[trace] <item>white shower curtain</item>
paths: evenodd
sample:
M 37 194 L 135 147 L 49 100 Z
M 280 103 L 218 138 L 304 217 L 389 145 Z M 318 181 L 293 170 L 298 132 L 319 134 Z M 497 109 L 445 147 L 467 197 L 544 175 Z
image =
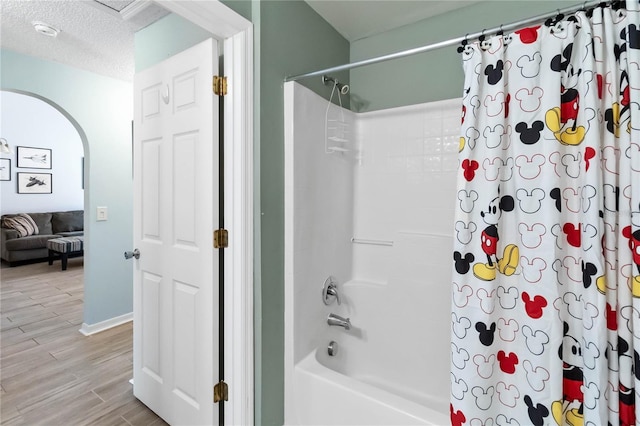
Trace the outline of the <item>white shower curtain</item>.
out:
M 452 393 L 450 411 L 452 425 L 526 425 L 561 424 L 578 425 L 635 424 L 640 402 L 635 390 L 640 382 L 640 122 L 640 13 L 638 0 L 628 0 L 615 7 L 600 7 L 565 17 L 465 46 L 462 52 L 465 77 L 453 268 L 451 367 Z

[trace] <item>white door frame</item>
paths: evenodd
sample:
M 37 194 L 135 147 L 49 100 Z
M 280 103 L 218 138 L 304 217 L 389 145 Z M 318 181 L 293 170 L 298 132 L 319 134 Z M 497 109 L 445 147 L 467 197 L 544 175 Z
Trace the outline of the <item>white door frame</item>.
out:
M 225 253 L 225 301 L 225 358 L 224 377 L 229 386 L 229 401 L 225 403 L 225 424 L 254 424 L 253 299 L 253 95 L 253 24 L 219 1 L 175 0 L 154 0 L 160 5 L 171 12 L 181 16 L 208 31 L 217 39 L 224 42 L 224 73 L 228 78 L 228 95 L 224 97 L 225 212 L 225 227 L 229 232 L 229 246 Z

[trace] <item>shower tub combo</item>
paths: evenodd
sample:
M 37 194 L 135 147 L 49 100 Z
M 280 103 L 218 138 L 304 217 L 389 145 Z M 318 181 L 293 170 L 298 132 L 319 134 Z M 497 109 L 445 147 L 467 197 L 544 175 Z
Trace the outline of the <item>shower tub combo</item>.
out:
M 285 83 L 285 424 L 295 425 L 441 425 L 449 423 L 450 374 L 449 369 L 451 313 L 450 305 L 451 263 L 460 107 L 460 99 L 357 114 L 332 104 L 295 82 Z

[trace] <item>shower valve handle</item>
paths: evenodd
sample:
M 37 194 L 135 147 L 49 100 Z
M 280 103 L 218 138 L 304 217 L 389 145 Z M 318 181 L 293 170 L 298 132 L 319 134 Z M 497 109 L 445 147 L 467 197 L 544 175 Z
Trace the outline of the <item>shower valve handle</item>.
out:
M 338 292 L 337 283 L 333 276 L 329 276 L 325 281 L 323 286 L 322 293 L 322 299 L 324 304 L 328 306 L 328 305 L 332 304 L 335 298 L 339 306 L 341 304 Z
M 330 285 L 327 290 L 327 294 L 335 297 L 338 305 L 340 305 L 341 304 L 337 288 L 335 285 Z

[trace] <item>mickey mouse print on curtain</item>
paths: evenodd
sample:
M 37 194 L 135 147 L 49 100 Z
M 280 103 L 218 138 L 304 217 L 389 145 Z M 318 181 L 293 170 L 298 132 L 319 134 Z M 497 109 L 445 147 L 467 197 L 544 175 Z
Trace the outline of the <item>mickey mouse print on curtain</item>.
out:
M 639 418 L 640 350 L 640 11 L 639 0 L 629 0 L 613 6 L 603 6 L 465 46 L 461 53 L 465 74 L 453 266 L 451 369 L 451 421 L 453 425 L 634 425 Z

